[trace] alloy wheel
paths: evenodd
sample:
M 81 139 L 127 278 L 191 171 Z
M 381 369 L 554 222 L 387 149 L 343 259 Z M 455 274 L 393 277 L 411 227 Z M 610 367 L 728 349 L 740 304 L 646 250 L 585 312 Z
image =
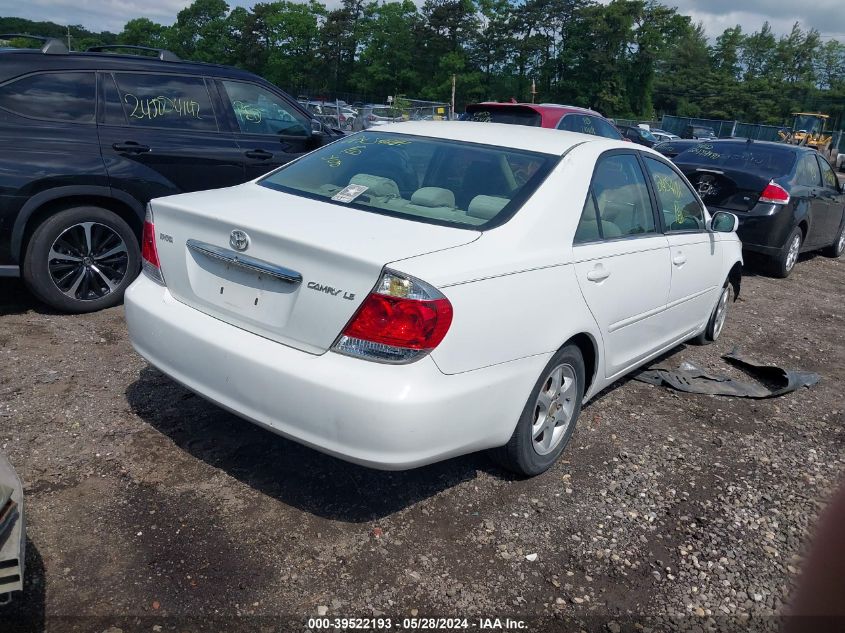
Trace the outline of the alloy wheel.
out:
M 48 269 L 52 281 L 61 292 L 72 299 L 87 301 L 99 299 L 116 290 L 126 277 L 129 257 L 126 244 L 117 232 L 107 225 L 96 222 L 82 222 L 71 226 L 62 232 L 53 243 L 48 255 Z
M 801 239 L 800 235 L 796 235 L 790 245 L 785 264 L 785 268 L 787 272 L 793 268 L 798 258 L 801 243 Z
M 575 409 L 578 391 L 577 386 L 577 378 L 574 368 L 567 364 L 561 364 L 551 370 L 542 384 L 534 406 L 534 413 L 531 433 L 533 448 L 538 455 L 545 455 L 550 453 L 559 445 L 572 423 L 573 413 Z
M 716 340 L 720 335 L 725 323 L 731 294 L 731 286 L 728 285 L 724 287 L 719 299 L 716 310 L 713 329 L 713 340 Z

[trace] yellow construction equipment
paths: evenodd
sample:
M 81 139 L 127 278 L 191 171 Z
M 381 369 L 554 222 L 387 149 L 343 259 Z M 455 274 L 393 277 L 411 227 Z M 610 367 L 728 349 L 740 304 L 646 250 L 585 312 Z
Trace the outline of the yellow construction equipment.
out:
M 818 113 L 793 113 L 794 119 L 792 129 L 779 130 L 778 134 L 783 142 L 796 145 L 804 145 L 814 148 L 826 156 L 831 153 L 831 145 L 833 138 L 833 133 L 825 128 L 830 115 Z

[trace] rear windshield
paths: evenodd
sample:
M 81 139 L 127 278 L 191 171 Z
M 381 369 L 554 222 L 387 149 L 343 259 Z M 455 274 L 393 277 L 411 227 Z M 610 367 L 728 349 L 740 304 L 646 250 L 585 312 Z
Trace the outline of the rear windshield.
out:
M 419 221 L 461 228 L 487 229 L 507 221 L 537 188 L 558 160 L 557 156 L 492 146 L 407 135 L 366 131 L 348 137 L 319 149 L 266 176 L 259 184 L 274 189 L 347 207 Z
M 542 122 L 541 114 L 529 108 L 517 107 L 503 107 L 477 105 L 467 107 L 468 120 L 478 122 L 487 122 L 511 124 L 540 127 Z
M 786 175 L 790 172 L 795 160 L 794 152 L 775 146 L 756 143 L 716 142 L 703 142 L 677 155 L 674 162 L 678 164 L 686 164 L 703 165 L 763 173 L 774 177 Z

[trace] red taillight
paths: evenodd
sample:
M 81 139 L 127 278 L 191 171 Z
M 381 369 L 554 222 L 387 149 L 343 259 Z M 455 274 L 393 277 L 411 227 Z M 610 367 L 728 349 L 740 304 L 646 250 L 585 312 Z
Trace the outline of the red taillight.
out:
M 759 202 L 775 204 L 788 204 L 791 195 L 782 187 L 774 182 L 770 182 L 760 195 Z
M 142 245 L 141 254 L 143 271 L 151 278 L 159 283 L 164 284 L 164 279 L 161 270 L 155 237 L 155 230 L 152 211 L 148 208 L 143 227 L 142 238 Z
M 371 293 L 364 301 L 354 318 L 344 330 L 343 335 L 375 343 L 416 350 L 430 350 L 438 346 L 448 331 L 452 318 L 452 306 L 446 298 L 427 301 L 394 297 Z
M 418 359 L 437 347 L 446 335 L 451 325 L 453 313 L 451 303 L 438 290 L 426 283 L 414 278 L 388 270 L 384 272 L 376 287 L 364 300 L 333 347 L 334 351 L 353 356 L 390 363 L 407 363 Z

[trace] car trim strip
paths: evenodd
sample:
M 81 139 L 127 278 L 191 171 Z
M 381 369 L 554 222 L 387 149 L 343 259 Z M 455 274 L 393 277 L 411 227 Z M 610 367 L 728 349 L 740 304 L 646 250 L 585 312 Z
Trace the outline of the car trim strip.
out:
M 237 253 L 234 251 L 189 238 L 186 243 L 188 249 L 206 256 L 223 261 L 227 263 L 273 277 L 289 283 L 301 284 L 303 278 L 299 272 L 258 259 Z

